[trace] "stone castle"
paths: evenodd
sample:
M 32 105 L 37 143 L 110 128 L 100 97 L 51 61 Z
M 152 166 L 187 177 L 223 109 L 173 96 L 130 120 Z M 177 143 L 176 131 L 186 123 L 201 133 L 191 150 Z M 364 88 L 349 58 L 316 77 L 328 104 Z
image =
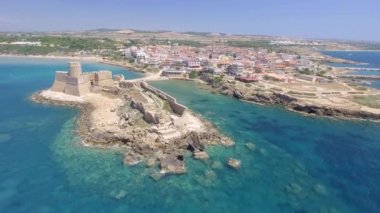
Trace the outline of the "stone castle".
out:
M 114 85 L 114 81 L 112 78 L 112 71 L 104 71 L 88 72 L 82 73 L 81 66 L 80 62 L 69 62 L 69 71 L 56 71 L 55 80 L 53 85 L 51 88 L 52 91 L 65 93 L 66 94 L 76 96 L 82 96 L 90 92 L 97 87 L 111 87 Z

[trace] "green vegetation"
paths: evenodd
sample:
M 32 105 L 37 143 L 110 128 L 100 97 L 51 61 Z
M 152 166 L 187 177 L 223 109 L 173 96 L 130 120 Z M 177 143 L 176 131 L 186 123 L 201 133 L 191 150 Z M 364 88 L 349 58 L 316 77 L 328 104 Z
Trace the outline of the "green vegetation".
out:
M 117 49 L 116 41 L 106 38 L 82 38 L 78 37 L 42 36 L 26 36 L 0 36 L 0 42 L 6 42 L 8 43 L 16 41 L 41 42 L 41 46 L 16 45 L 10 44 L 6 44 L 0 45 L 0 53 L 9 54 L 36 55 L 43 55 L 51 53 L 61 54 L 59 53 L 67 54 L 74 53 L 80 51 L 84 51 L 88 53 L 104 55 L 110 55 L 114 54 Z
M 360 104 L 373 108 L 380 109 L 380 96 L 378 95 L 370 95 L 368 96 L 357 96 L 353 98 L 353 101 Z
M 301 74 L 309 75 L 313 75 L 315 73 L 313 71 L 307 68 L 297 71 Z
M 230 46 L 237 47 L 255 48 L 271 48 L 272 46 L 269 41 L 263 40 L 251 40 L 249 41 L 231 40 L 226 43 Z
M 199 76 L 199 72 L 198 72 L 194 70 L 190 72 L 189 77 L 190 79 L 194 79 L 198 77 Z
M 326 73 L 327 72 L 323 70 L 316 73 L 317 76 L 324 77 Z
M 88 38 L 66 37 L 58 37 L 46 36 L 38 39 L 42 44 L 43 45 L 52 46 L 50 45 L 56 46 L 62 48 L 67 48 L 74 51 L 83 50 L 104 49 L 116 49 L 115 41 L 106 38 L 104 39 L 92 38 Z
M 168 101 L 165 101 L 163 107 L 163 109 L 169 112 L 172 112 L 172 110 Z
M 129 47 L 136 46 L 137 46 L 142 43 L 140 42 L 142 41 L 138 40 L 134 39 L 136 40 L 128 40 L 124 42 L 123 41 L 123 46 L 127 48 Z
M 289 91 L 288 94 L 292 95 L 296 95 L 307 96 L 314 97 L 317 95 L 315 93 L 301 92 L 293 91 Z
M 0 53 L 5 54 L 12 54 L 31 55 L 45 55 L 56 51 L 56 48 L 52 47 L 40 46 L 26 46 L 16 45 L 12 45 L 6 44 L 8 45 L 0 45 Z
M 169 39 L 163 40 L 158 40 L 154 38 L 151 39 L 145 42 L 146 44 L 153 45 L 169 45 L 167 44 L 183 46 L 198 47 L 203 47 L 207 45 L 200 42 L 192 40 L 167 40 Z M 135 42 L 137 42 L 136 40 Z
M 366 91 L 369 89 L 367 87 L 363 86 L 355 86 L 355 89 L 361 91 Z
M 208 82 L 211 86 L 215 88 L 221 86 L 222 83 L 225 76 L 223 75 L 225 74 L 218 75 L 210 74 L 212 73 L 203 72 L 200 77 L 205 81 Z

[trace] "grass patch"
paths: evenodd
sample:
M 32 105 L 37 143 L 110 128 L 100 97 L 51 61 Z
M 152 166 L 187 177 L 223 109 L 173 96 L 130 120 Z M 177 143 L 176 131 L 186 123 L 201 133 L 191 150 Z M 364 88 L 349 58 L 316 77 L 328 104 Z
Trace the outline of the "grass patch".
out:
M 380 96 L 378 95 L 370 95 L 368 96 L 357 96 L 353 98 L 353 101 L 359 104 L 373 108 L 380 109 Z
M 163 109 L 167 111 L 172 113 L 172 110 L 168 101 L 165 101 L 163 107 Z
M 295 95 L 300 95 L 314 97 L 317 95 L 314 93 L 308 93 L 304 92 L 304 93 L 293 91 L 289 91 L 288 94 Z

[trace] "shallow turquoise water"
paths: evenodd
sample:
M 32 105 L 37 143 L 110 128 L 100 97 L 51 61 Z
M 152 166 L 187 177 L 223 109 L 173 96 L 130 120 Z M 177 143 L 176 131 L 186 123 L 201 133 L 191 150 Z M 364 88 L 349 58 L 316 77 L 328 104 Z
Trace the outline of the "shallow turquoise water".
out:
M 188 171 L 186 175 L 165 177 L 156 183 L 148 176 L 158 169 L 145 169 L 143 165 L 135 167 L 126 167 L 121 164 L 121 155 L 115 150 L 98 150 L 80 146 L 74 133 L 77 110 L 68 108 L 38 105 L 29 101 L 28 97 L 32 92 L 49 86 L 54 77 L 54 70 L 66 68 L 65 61 L 18 59 L 11 60 L 0 58 L 0 150 L 0 212 L 218 212 L 287 212 L 304 211 L 311 212 L 335 210 L 342 212 L 378 212 L 380 208 L 380 140 L 379 123 L 344 121 L 303 116 L 283 110 L 277 107 L 264 107 L 241 102 L 231 98 L 213 94 L 207 91 L 195 88 L 192 82 L 176 81 L 153 82 L 152 84 L 168 92 L 201 116 L 211 121 L 222 131 L 236 141 L 236 147 L 227 148 L 217 146 L 209 148 L 210 158 L 208 162 L 195 161 L 186 156 Z M 120 68 L 97 64 L 84 64 L 85 70 L 106 68 L 125 73 L 130 78 L 136 77 L 140 74 L 124 71 Z M 242 159 L 242 168 L 238 171 L 227 168 L 224 163 L 230 156 Z M 243 146 L 247 142 L 256 143 L 256 151 L 250 151 Z M 322 185 L 319 190 L 315 189 L 316 184 Z M 219 169 L 215 162 L 221 162 Z
M 331 64 L 331 65 L 339 67 L 344 67 L 367 68 L 375 68 L 379 69 L 380 67 L 380 51 L 323 51 L 324 54 L 339 58 L 355 61 L 363 64 L 352 65 L 342 64 Z M 351 72 L 351 74 L 362 75 L 375 75 L 379 76 L 380 75 L 380 71 L 374 70 L 368 71 L 370 70 L 359 70 Z M 380 89 L 380 81 L 369 80 L 366 82 L 370 82 L 369 86 L 375 88 Z

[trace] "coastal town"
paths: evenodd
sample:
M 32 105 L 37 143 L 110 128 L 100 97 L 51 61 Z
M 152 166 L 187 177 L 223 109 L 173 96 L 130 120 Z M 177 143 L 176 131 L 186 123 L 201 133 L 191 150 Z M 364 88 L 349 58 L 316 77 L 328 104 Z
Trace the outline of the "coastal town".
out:
M 323 54 L 323 49 L 360 49 L 365 44 L 339 41 L 296 39 L 281 37 L 233 35 L 209 33 L 149 32 L 129 30 L 103 30 L 25 35 L 21 34 L 8 34 L 0 35 L 1 55 L 25 55 L 31 57 L 42 57 L 78 59 L 89 59 L 108 64 L 120 66 L 134 71 L 143 72 L 148 76 L 143 79 L 147 81 L 167 79 L 192 80 L 204 85 L 209 85 L 212 90 L 246 101 L 262 104 L 279 104 L 290 110 L 308 114 L 320 115 L 333 117 L 378 120 L 380 111 L 380 95 L 378 90 L 367 86 L 369 81 L 379 80 L 379 76 L 373 75 L 354 75 L 352 65 L 357 65 L 357 62 L 334 57 Z
M 120 50 L 127 62 L 116 62 L 116 64 L 143 70 L 155 76 L 161 75 L 162 79 L 172 79 L 193 80 L 208 84 L 214 89 L 223 94 L 233 96 L 237 98 L 262 104 L 280 104 L 289 109 L 305 113 L 336 117 L 369 119 L 378 120 L 380 114 L 379 103 L 379 92 L 375 89 L 371 89 L 361 85 L 356 76 L 347 75 L 348 70 L 344 67 L 334 67 L 326 63 L 332 58 L 319 54 L 304 55 L 297 53 L 284 53 L 271 51 L 263 48 L 242 48 L 223 46 L 210 46 L 201 48 L 170 44 L 164 45 L 135 46 Z M 349 61 L 343 62 L 349 64 L 355 62 Z M 362 77 L 370 79 L 371 75 Z M 105 63 L 113 63 L 111 60 Z M 158 78 L 150 78 L 153 80 Z

